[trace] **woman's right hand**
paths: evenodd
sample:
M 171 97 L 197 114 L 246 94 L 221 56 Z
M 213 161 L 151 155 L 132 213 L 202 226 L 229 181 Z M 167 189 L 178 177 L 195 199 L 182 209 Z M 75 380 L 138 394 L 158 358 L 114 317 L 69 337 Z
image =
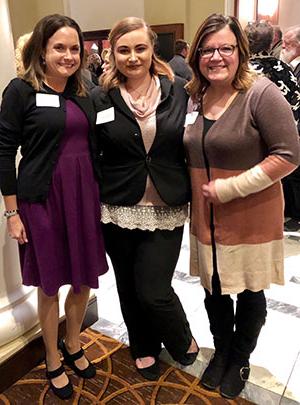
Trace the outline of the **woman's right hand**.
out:
M 9 236 L 13 239 L 16 239 L 20 245 L 21 244 L 28 243 L 28 240 L 26 234 L 25 228 L 21 220 L 19 215 L 15 215 L 13 216 L 8 218 L 7 221 L 7 228 Z

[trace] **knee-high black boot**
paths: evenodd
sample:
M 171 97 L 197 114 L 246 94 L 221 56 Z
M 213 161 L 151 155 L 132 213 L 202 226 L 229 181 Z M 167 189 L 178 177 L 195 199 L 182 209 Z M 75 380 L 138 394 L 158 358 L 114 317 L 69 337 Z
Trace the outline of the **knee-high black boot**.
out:
M 220 391 L 223 396 L 227 398 L 233 398 L 240 394 L 245 385 L 250 373 L 249 361 L 250 355 L 256 347 L 257 342 L 261 329 L 265 322 L 266 316 L 266 301 L 263 291 L 253 292 L 246 290 L 238 295 L 235 322 L 236 325 L 231 347 L 229 364 L 221 383 Z
M 208 366 L 202 375 L 201 382 L 204 387 L 211 390 L 215 390 L 219 386 L 227 366 L 233 333 L 234 325 L 234 316 L 233 301 L 229 295 L 207 295 L 204 301 L 210 324 L 210 329 L 214 339 L 215 352 Z

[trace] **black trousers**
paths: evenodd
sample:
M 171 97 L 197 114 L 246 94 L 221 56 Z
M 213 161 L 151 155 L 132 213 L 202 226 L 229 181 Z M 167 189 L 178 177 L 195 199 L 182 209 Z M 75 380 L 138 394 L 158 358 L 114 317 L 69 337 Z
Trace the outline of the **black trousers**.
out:
M 112 262 L 114 269 L 122 314 L 128 331 L 131 353 L 134 358 L 159 355 L 162 342 L 175 360 L 187 352 L 192 340 L 190 328 L 181 304 L 171 285 L 172 279 L 179 255 L 183 232 L 183 227 L 176 228 L 172 231 L 165 230 L 145 231 L 137 229 L 132 230 L 124 229 L 113 224 L 103 224 L 104 238 L 107 252 Z

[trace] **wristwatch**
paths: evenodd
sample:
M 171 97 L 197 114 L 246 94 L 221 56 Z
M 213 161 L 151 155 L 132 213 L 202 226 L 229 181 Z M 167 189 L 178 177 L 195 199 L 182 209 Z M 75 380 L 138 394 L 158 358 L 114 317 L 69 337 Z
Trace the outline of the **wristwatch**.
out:
M 8 219 L 9 218 L 13 216 L 18 215 L 19 211 L 18 209 L 13 209 L 15 210 L 6 210 L 4 213 L 4 217 Z

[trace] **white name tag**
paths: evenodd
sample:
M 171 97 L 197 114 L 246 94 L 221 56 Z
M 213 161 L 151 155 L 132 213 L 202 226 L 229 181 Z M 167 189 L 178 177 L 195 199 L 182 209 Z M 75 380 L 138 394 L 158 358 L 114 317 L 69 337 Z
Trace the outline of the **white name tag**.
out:
M 105 110 L 101 111 L 97 113 L 96 124 L 96 125 L 105 123 L 109 122 L 114 121 L 115 117 L 115 114 L 114 107 L 112 107 Z
M 186 127 L 186 126 L 194 124 L 198 115 L 199 115 L 199 112 L 197 111 L 193 111 L 193 112 L 186 114 L 185 122 L 184 126 Z
M 36 96 L 36 106 L 39 107 L 60 107 L 59 95 L 44 94 L 42 93 L 37 93 Z

